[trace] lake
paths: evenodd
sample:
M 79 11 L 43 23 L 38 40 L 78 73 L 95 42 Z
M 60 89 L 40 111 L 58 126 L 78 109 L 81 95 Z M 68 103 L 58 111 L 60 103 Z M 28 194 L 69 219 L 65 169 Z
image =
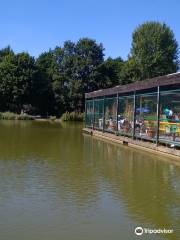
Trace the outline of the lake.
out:
M 180 239 L 180 164 L 166 160 L 162 157 L 123 146 L 107 142 L 82 134 L 82 124 L 74 123 L 54 123 L 30 121 L 0 121 L 0 240 L 108 240 L 157 239 Z M 166 228 L 173 229 L 174 233 L 170 234 L 144 234 L 138 237 L 133 233 L 136 226 L 152 229 Z

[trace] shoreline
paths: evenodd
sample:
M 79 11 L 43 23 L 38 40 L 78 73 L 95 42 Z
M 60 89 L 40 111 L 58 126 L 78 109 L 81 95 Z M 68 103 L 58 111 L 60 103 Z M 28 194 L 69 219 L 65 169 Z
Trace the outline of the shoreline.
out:
M 101 132 L 96 130 L 85 128 L 82 129 L 82 130 L 84 134 L 87 134 L 92 136 L 93 137 L 98 138 L 102 140 L 106 140 L 106 141 L 115 143 L 127 146 L 133 148 L 145 151 L 156 155 L 160 155 L 171 159 L 177 162 L 180 162 L 180 150 L 169 148 L 165 147 L 161 145 L 157 146 L 154 144 L 150 142 L 148 142 L 137 140 L 131 139 L 127 137 L 121 136 L 117 136 L 110 133 Z

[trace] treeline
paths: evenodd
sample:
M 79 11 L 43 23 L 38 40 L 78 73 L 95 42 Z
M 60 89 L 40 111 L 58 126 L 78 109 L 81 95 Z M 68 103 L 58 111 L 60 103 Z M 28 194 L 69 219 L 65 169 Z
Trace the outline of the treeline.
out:
M 120 84 L 126 84 L 135 81 L 176 72 L 179 66 L 178 58 L 179 54 L 178 44 L 172 31 L 166 24 L 162 24 L 158 22 L 146 22 L 136 28 L 132 35 L 132 46 L 127 60 L 125 61 L 120 57 L 113 59 L 112 58 L 104 59 L 104 46 L 89 38 L 83 38 L 76 42 L 66 41 L 62 47 L 58 46 L 43 53 L 36 59 L 25 52 L 15 54 L 9 46 L 0 51 L 0 112 L 9 111 L 17 113 L 24 111 L 31 114 L 51 115 L 55 115 L 59 116 L 66 111 L 76 111 L 83 112 L 84 108 L 84 93 L 102 88 L 111 87 Z M 124 47 L 119 45 L 119 49 Z

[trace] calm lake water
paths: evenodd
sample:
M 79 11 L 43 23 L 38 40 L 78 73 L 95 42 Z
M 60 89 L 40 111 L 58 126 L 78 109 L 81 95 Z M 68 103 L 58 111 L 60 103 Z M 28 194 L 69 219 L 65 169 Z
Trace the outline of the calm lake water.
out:
M 180 165 L 172 163 L 152 154 L 142 152 L 100 140 L 81 134 L 82 124 L 63 124 L 27 121 L 0 121 L 0 240 L 118 240 L 147 239 L 180 239 Z M 175 230 L 173 234 L 145 234 L 138 237 L 134 234 L 134 229 L 138 226 L 149 228 L 166 228 Z

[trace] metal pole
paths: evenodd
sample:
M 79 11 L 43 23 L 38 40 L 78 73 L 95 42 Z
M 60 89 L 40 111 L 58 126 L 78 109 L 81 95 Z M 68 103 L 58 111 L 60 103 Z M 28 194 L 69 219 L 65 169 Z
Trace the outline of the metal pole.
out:
M 118 134 L 118 115 L 119 101 L 119 95 L 117 92 L 117 97 L 116 110 L 116 131 Z
M 93 99 L 93 129 L 94 131 L 94 127 L 95 117 L 95 112 L 94 101 L 94 97 Z
M 103 131 L 104 133 L 105 125 L 105 97 L 104 95 L 103 102 Z
M 157 90 L 157 129 L 156 142 L 156 146 L 158 146 L 159 140 L 159 123 L 160 109 L 160 89 L 158 85 Z
M 132 137 L 134 140 L 135 136 L 135 128 L 136 114 L 136 91 L 134 91 L 133 102 L 134 102 L 133 115 L 133 133 Z
M 86 105 L 87 103 L 87 99 L 85 99 L 85 124 L 84 125 L 86 129 L 87 123 L 86 125 L 87 119 L 87 109 Z

